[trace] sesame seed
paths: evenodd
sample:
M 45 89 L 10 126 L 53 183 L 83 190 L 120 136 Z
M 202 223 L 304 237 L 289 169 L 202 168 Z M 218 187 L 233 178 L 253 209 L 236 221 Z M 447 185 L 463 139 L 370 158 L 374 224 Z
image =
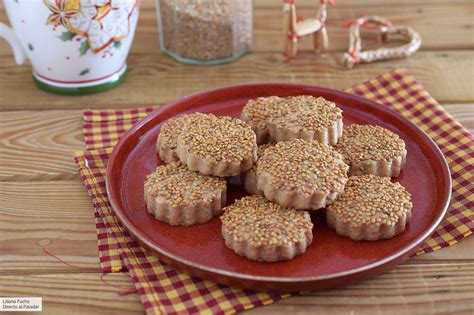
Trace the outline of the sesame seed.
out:
M 257 168 L 258 160 L 264 153 L 266 150 L 267 149 L 275 145 L 276 144 L 264 144 L 257 147 L 257 160 L 252 166 L 246 173 L 252 172 L 250 173 L 256 173 Z
M 313 227 L 309 214 L 305 211 L 285 208 L 260 196 L 247 196 L 224 208 L 224 213 L 221 217 L 222 224 L 226 227 L 227 231 L 238 241 L 248 241 L 252 246 L 271 245 L 280 245 L 296 243 L 302 239 L 307 231 L 311 231 Z
M 284 102 L 284 98 L 276 96 L 272 96 L 268 97 L 261 97 L 254 99 L 248 101 L 243 110 L 242 114 L 243 120 L 247 122 L 252 128 L 257 129 L 255 128 L 265 129 L 268 119 L 276 115 L 280 112 L 280 107 L 282 102 Z
M 363 161 L 367 160 L 384 161 L 390 161 L 395 158 L 403 155 L 405 148 L 405 143 L 398 135 L 386 129 L 379 126 L 353 124 L 343 128 L 343 133 L 335 148 L 343 157 L 346 163 L 350 163 L 354 161 Z
M 279 190 L 294 191 L 305 194 L 310 194 L 321 191 L 325 192 L 340 191 L 342 190 L 347 179 L 347 172 L 349 168 L 342 160 L 342 157 L 332 147 L 314 140 L 310 141 L 305 141 L 301 139 L 295 139 L 285 142 L 279 142 L 274 146 L 266 149 L 264 154 L 260 157 L 257 166 L 257 176 L 266 173 L 272 177 L 272 182 Z
M 211 176 L 203 175 L 199 173 L 188 170 L 184 165 L 179 162 L 173 162 L 168 164 L 158 166 L 155 172 L 147 176 L 145 184 L 145 190 L 147 194 L 153 197 L 161 197 L 172 207 L 195 205 L 203 202 L 209 204 L 214 200 L 221 196 L 222 191 L 226 190 L 227 184 L 225 179 Z
M 207 119 L 202 119 L 185 126 L 178 137 L 178 145 L 184 145 L 189 152 L 207 159 L 210 163 L 215 162 L 239 162 L 250 157 L 254 157 L 257 147 L 255 134 L 249 125 L 238 119 L 225 116 L 219 117 L 214 116 Z
M 322 130 L 332 126 L 337 120 L 342 119 L 342 110 L 337 107 L 335 103 L 327 100 L 322 97 L 315 97 L 308 95 L 299 95 L 285 98 L 285 101 L 280 103 L 280 115 L 271 117 L 271 122 L 276 125 L 277 128 L 285 128 L 295 130 L 311 131 L 312 132 Z
M 389 177 L 383 177 L 372 175 L 350 176 L 342 193 L 336 200 L 336 201 L 327 207 L 327 211 L 335 211 L 337 218 L 354 226 L 362 224 L 371 224 L 380 223 L 392 226 L 396 224 L 400 218 L 405 216 L 412 207 L 411 196 L 409 192 L 402 186 L 398 183 L 392 183 Z
M 179 135 L 186 126 L 192 124 L 196 123 L 198 121 L 215 117 L 213 114 L 205 114 L 197 112 L 195 113 L 189 114 L 174 118 L 171 118 L 166 121 L 161 128 L 159 136 L 161 139 L 161 146 L 168 148 L 172 150 L 176 150 L 177 144 L 177 139 Z
M 277 97 L 279 96 L 262 97 L 248 101 L 243 110 L 242 114 L 243 120 L 247 122 L 256 131 L 266 132 L 269 122 L 275 124 L 277 128 L 285 128 L 302 131 L 309 132 L 321 131 L 332 126 L 337 120 L 342 119 L 342 110 L 333 102 L 326 100 L 322 97 L 316 97 L 308 95 L 299 95 L 301 96 Z

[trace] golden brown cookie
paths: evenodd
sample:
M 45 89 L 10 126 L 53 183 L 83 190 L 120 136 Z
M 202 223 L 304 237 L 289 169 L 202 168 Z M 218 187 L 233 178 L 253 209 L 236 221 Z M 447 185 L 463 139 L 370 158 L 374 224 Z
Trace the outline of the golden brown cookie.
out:
M 160 221 L 165 222 L 171 225 L 181 225 L 186 226 L 209 221 L 215 216 L 221 213 L 223 207 L 226 201 L 226 196 L 227 184 L 225 179 L 206 175 L 191 171 L 185 166 L 179 162 L 171 162 L 169 164 L 158 166 L 155 172 L 147 176 L 147 179 L 144 186 L 144 192 L 147 211 Z
M 270 139 L 274 142 L 287 141 L 293 139 L 316 140 L 322 143 L 333 145 L 337 143 L 339 137 L 341 137 L 343 124 L 342 119 L 342 110 L 336 106 L 334 102 L 326 100 L 322 97 L 315 97 L 307 95 L 286 97 L 284 102 L 279 102 L 278 115 L 272 115 L 267 122 Z
M 255 134 L 249 125 L 238 119 L 225 116 L 221 117 L 214 117 L 210 119 L 199 120 L 185 127 L 178 137 L 177 146 L 177 154 L 181 162 L 187 166 L 190 170 L 197 171 L 203 174 L 223 177 L 228 176 L 234 176 L 250 169 L 257 158 L 257 147 Z
M 349 176 L 371 174 L 379 176 L 397 177 L 405 164 L 407 152 L 404 141 L 396 134 L 386 129 L 379 126 L 353 124 L 343 128 L 343 134 L 335 148 L 343 157 L 345 162 L 350 166 Z
M 210 117 L 216 117 L 212 114 L 205 114 L 197 112 L 198 113 L 194 113 L 185 115 L 178 117 L 168 119 L 163 125 L 158 136 L 156 146 L 156 150 L 162 160 L 167 163 L 171 163 L 173 161 L 179 161 L 177 154 L 177 139 L 179 135 L 185 126 L 189 124 L 192 124 L 199 120 L 206 119 Z
M 264 153 L 267 148 L 274 146 L 274 144 L 264 144 L 259 146 L 258 145 L 257 154 L 257 160 L 256 162 L 248 171 L 241 173 L 241 183 L 246 192 L 252 195 L 263 195 L 262 191 L 258 190 L 257 185 L 257 175 L 256 175 L 258 160 Z
M 300 139 L 294 139 L 286 142 L 279 142 L 273 147 L 268 148 L 259 160 L 257 166 L 257 188 L 262 191 L 267 199 L 274 201 L 283 206 L 301 209 L 310 209 L 314 210 L 322 208 L 329 204 L 343 191 L 349 167 L 344 163 L 340 154 L 335 151 L 332 147 L 315 140 L 307 141 Z
M 313 238 L 312 231 L 313 226 L 309 214 L 305 211 L 298 210 L 282 207 L 276 203 L 269 201 L 263 197 L 254 195 L 245 197 L 237 201 L 233 204 L 224 208 L 224 213 L 221 217 L 222 225 L 222 234 L 224 238 L 226 246 L 239 255 L 244 256 L 252 260 L 264 262 L 273 262 L 293 259 L 296 255 L 300 255 L 306 252 L 307 247 L 311 244 Z
M 337 234 L 348 237 L 354 240 L 367 240 L 372 241 L 391 238 L 405 230 L 406 224 L 410 221 L 412 204 L 409 191 L 408 193 L 403 186 L 398 183 L 392 183 L 389 177 L 381 177 L 373 175 L 351 176 L 345 186 L 344 192 L 336 199 L 336 201 L 327 207 L 326 216 L 328 225 L 332 228 L 336 230 Z
M 260 97 L 255 99 L 249 100 L 243 109 L 241 115 L 241 119 L 250 125 L 256 134 L 257 140 L 257 144 L 264 144 L 270 142 L 270 138 L 268 128 L 268 122 L 270 118 L 278 114 L 280 109 L 280 105 L 285 99 L 277 96 L 271 96 L 269 97 Z

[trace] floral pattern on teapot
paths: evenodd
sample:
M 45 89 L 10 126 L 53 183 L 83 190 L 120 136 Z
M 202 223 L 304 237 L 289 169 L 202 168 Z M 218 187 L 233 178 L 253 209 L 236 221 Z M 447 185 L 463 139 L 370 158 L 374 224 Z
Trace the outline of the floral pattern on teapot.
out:
M 71 41 L 75 38 L 82 43 L 79 48 L 81 56 L 85 54 L 90 50 L 94 54 L 100 52 L 112 44 L 116 48 L 120 48 L 121 40 L 127 37 L 130 31 L 130 18 L 134 10 L 139 4 L 140 0 L 43 0 L 44 3 L 51 12 L 45 24 L 54 26 L 54 28 L 63 26 L 67 31 L 63 32 L 59 37 L 62 41 Z M 81 41 L 82 37 L 86 40 Z

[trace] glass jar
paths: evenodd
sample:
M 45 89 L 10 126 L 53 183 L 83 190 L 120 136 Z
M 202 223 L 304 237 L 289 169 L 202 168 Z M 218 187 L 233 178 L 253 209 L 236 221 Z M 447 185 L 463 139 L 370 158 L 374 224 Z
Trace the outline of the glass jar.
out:
M 161 49 L 170 56 L 180 62 L 201 65 L 207 65 L 223 63 L 232 61 L 240 57 L 251 49 L 252 41 L 253 17 L 253 0 L 157 0 L 157 12 Z

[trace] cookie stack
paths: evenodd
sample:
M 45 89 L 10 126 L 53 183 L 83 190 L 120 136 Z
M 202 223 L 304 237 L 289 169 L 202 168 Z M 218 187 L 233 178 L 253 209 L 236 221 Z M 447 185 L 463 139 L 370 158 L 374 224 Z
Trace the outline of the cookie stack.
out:
M 243 121 L 229 117 L 218 117 L 212 114 L 195 113 L 181 117 L 169 119 L 162 127 L 157 140 L 156 149 L 161 159 L 168 164 L 158 166 L 155 172 L 149 175 L 145 184 L 145 200 L 148 212 L 153 215 L 159 220 L 172 225 L 182 225 L 187 226 L 199 223 L 204 223 L 221 213 L 226 201 L 227 182 L 225 177 L 238 175 L 242 172 L 249 170 L 257 159 L 256 136 L 250 127 Z
M 160 166 L 145 181 L 145 199 L 148 211 L 161 221 L 174 225 L 189 225 L 206 222 L 222 212 L 222 235 L 227 246 L 239 255 L 258 261 L 269 262 L 293 259 L 297 255 L 303 254 L 313 241 L 313 225 L 308 212 L 325 208 L 328 225 L 340 235 L 356 240 L 374 240 L 390 238 L 402 232 L 410 218 L 411 203 L 410 195 L 400 184 L 391 182 L 389 178 L 398 176 L 405 163 L 407 153 L 404 142 L 394 133 L 378 126 L 352 125 L 343 128 L 342 111 L 335 104 L 320 97 L 303 95 L 286 97 L 272 96 L 250 100 L 243 109 L 240 119 L 197 113 L 170 119 L 163 125 L 157 140 L 157 152 L 166 165 Z M 250 195 L 226 207 L 226 177 L 241 175 L 241 184 Z

